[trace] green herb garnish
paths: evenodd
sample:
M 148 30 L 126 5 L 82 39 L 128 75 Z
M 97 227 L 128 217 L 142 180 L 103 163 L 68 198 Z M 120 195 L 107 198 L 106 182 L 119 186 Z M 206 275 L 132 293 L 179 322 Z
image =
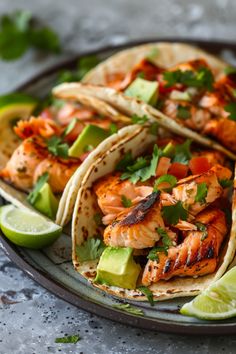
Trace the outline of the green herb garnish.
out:
M 118 129 L 117 125 L 115 123 L 111 123 L 109 127 L 109 131 L 110 135 L 117 133 Z
M 49 175 L 48 172 L 45 172 L 44 174 L 39 177 L 33 189 L 29 195 L 27 196 L 27 200 L 32 204 L 34 204 L 36 201 L 38 197 L 40 191 L 44 185 L 48 180 L 49 179 Z
M 148 300 L 152 307 L 153 306 L 154 306 L 153 294 L 150 289 L 144 286 L 140 286 L 139 288 L 138 286 L 138 290 L 139 290 L 146 296 Z
M 203 224 L 200 222 L 196 222 L 195 225 L 199 231 L 203 232 L 202 236 L 201 237 L 201 241 L 205 240 L 206 239 L 208 235 L 207 226 Z
M 129 152 L 127 152 L 124 156 L 118 163 L 116 166 L 116 171 L 119 171 L 124 172 L 127 168 L 129 166 L 133 164 L 134 160 L 131 153 Z
M 41 27 L 39 21 L 35 20 L 30 12 L 26 10 L 22 11 L 17 11 L 11 14 L 1 16 L 0 29 L 0 57 L 4 60 L 15 60 L 24 55 L 27 50 L 31 47 L 38 49 L 42 51 L 55 53 L 59 53 L 61 49 L 59 39 L 57 35 L 53 30 L 48 27 Z
M 123 311 L 126 312 L 136 315 L 143 316 L 144 314 L 142 310 L 133 306 L 132 306 L 129 304 L 119 304 L 111 306 L 115 308 Z
M 167 83 L 166 87 L 170 87 L 175 85 L 179 83 L 188 87 L 195 87 L 201 89 L 206 89 L 210 91 L 213 89 L 214 77 L 212 73 L 208 68 L 202 67 L 195 72 L 190 70 L 183 71 L 179 70 L 173 71 L 166 71 L 164 74 L 164 79 Z
M 131 119 L 133 124 L 138 124 L 142 125 L 148 121 L 148 117 L 146 115 L 140 116 L 139 116 L 135 114 L 131 117 Z
M 157 122 L 155 122 L 151 124 L 149 128 L 150 135 L 151 134 L 153 135 L 156 136 L 158 132 L 159 126 Z
M 128 208 L 132 206 L 132 202 L 131 199 L 128 198 L 124 195 L 122 195 L 121 198 L 122 205 L 126 208 Z
M 169 247 L 173 245 L 173 243 L 172 241 L 165 230 L 162 228 L 157 228 L 156 230 L 159 235 L 160 235 L 163 245 L 161 246 L 156 246 L 151 249 L 147 257 L 148 259 L 159 262 L 159 259 L 158 252 L 164 252 L 167 256 Z
M 160 228 L 160 227 L 156 229 L 157 233 L 161 236 L 162 242 L 164 247 L 168 249 L 169 247 L 173 245 L 173 243 L 171 239 L 168 235 L 166 231 L 162 228 Z
M 177 180 L 175 176 L 167 174 L 160 176 L 156 181 L 155 180 L 153 191 L 155 192 L 159 190 L 158 186 L 163 183 L 165 183 L 169 184 L 169 186 L 161 189 L 168 192 L 170 191 L 174 188 L 177 183 Z
M 165 206 L 163 206 L 162 210 L 162 214 L 167 223 L 171 225 L 175 225 L 177 224 L 179 220 L 187 220 L 188 213 L 186 209 L 185 210 L 181 201 L 178 201 L 175 205 Z
M 224 109 L 225 111 L 230 113 L 230 116 L 229 114 L 228 119 L 235 121 L 236 121 L 236 102 L 232 102 L 228 104 L 224 107 Z
M 47 147 L 49 152 L 56 156 L 63 157 L 61 158 L 66 158 L 68 157 L 68 153 L 69 147 L 67 143 L 63 143 L 62 139 L 61 138 L 57 136 L 54 136 L 47 140 Z
M 222 188 L 228 188 L 232 186 L 233 184 L 233 180 L 225 179 L 221 179 L 220 181 L 219 179 L 219 184 L 220 184 Z
M 225 68 L 224 71 L 226 75 L 235 74 L 236 74 L 236 68 L 231 66 L 229 66 Z
M 188 163 L 192 156 L 190 149 L 190 148 L 192 141 L 189 139 L 188 139 L 182 144 L 176 145 L 175 148 L 175 154 L 173 160 L 173 162 L 178 162 L 184 164 L 188 164 Z
M 75 344 L 80 340 L 81 340 L 80 336 L 78 335 L 73 335 L 69 336 L 59 337 L 55 339 L 55 343 L 68 343 Z
M 195 197 L 195 202 L 204 203 L 206 202 L 206 197 L 208 192 L 207 185 L 204 181 L 203 183 L 199 183 L 197 186 L 197 193 Z
M 89 237 L 82 245 L 78 246 L 76 246 L 76 254 L 78 258 L 81 262 L 92 260 L 94 260 L 100 257 L 105 248 L 105 246 L 102 240 L 98 238 L 93 238 Z
M 189 119 L 191 117 L 190 108 L 191 107 L 181 105 L 179 104 L 177 108 L 177 117 L 181 119 Z

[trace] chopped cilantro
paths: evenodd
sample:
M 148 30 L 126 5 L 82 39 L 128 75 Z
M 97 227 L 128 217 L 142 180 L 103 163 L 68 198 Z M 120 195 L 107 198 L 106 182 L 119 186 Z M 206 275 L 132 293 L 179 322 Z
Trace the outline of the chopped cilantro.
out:
M 170 87 L 173 86 L 178 83 L 184 85 L 188 87 L 195 87 L 201 89 L 206 89 L 210 91 L 212 90 L 214 81 L 214 77 L 212 73 L 208 68 L 202 67 L 195 72 L 190 70 L 183 71 L 179 70 L 173 71 L 166 71 L 164 74 L 164 79 L 167 83 L 166 87 Z
M 67 143 L 63 143 L 61 138 L 57 136 L 53 136 L 47 140 L 47 143 L 48 151 L 54 155 L 57 156 L 64 158 L 66 158 L 68 157 L 68 153 L 69 147 Z
M 232 186 L 233 184 L 233 180 L 226 179 L 223 179 L 219 180 L 219 184 L 223 187 L 221 188 L 228 188 Z
M 206 198 L 208 190 L 207 188 L 207 184 L 204 182 L 197 184 L 197 192 L 195 198 L 195 202 L 204 203 L 206 202 L 205 198 Z
M 127 304 L 122 304 L 112 305 L 114 306 L 111 306 L 115 308 L 123 311 L 126 312 L 136 315 L 143 316 L 144 314 L 142 310 L 136 307 L 132 306 L 131 305 L 126 303 Z
M 139 116 L 135 114 L 131 117 L 131 119 L 133 124 L 138 124 L 142 125 L 148 121 L 148 117 L 146 115 L 140 116 Z
M 188 163 L 192 156 L 190 149 L 190 148 L 192 141 L 189 139 L 188 139 L 182 144 L 176 145 L 175 148 L 175 155 L 173 161 L 174 162 L 178 162 L 184 164 L 188 164 Z
M 208 234 L 206 225 L 205 225 L 200 222 L 196 222 L 195 224 L 197 228 L 197 230 L 202 231 L 200 232 L 204 232 L 203 233 L 201 237 L 201 241 L 205 240 L 207 238 Z
M 79 335 L 73 335 L 69 336 L 59 337 L 55 339 L 55 343 L 71 343 L 75 344 L 81 339 Z
M 177 224 L 179 220 L 187 220 L 188 213 L 186 209 L 184 209 L 184 208 L 181 201 L 178 201 L 175 205 L 165 206 L 163 206 L 162 210 L 162 214 L 165 220 L 168 224 L 173 225 Z
M 36 201 L 38 197 L 39 193 L 41 189 L 48 180 L 49 179 L 49 175 L 48 172 L 45 172 L 44 174 L 39 177 L 33 189 L 29 195 L 27 196 L 27 200 L 32 204 L 34 204 Z
M 159 190 L 158 185 L 159 187 L 162 183 L 166 183 L 170 186 L 166 186 L 165 188 L 161 188 L 161 190 L 167 191 L 171 191 L 175 186 L 177 184 L 177 180 L 175 176 L 167 174 L 160 176 L 156 181 L 155 180 L 153 191 L 155 192 Z
M 161 237 L 162 243 L 164 245 L 160 246 L 156 246 L 151 249 L 147 257 L 148 259 L 159 262 L 159 259 L 158 252 L 164 252 L 167 256 L 169 247 L 173 245 L 173 243 L 172 241 L 166 232 L 163 228 L 157 228 L 156 230 L 160 237 Z
M 93 238 L 89 237 L 82 245 L 78 246 L 76 246 L 76 254 L 79 260 L 79 261 L 83 262 L 85 261 L 94 260 L 100 257 L 105 248 L 105 246 L 102 240 L 98 238 Z
M 164 247 L 168 249 L 169 247 L 173 245 L 173 242 L 172 241 L 165 230 L 164 229 L 159 227 L 159 228 L 156 229 L 157 232 L 161 237 L 163 244 Z
M 59 39 L 57 35 L 53 30 L 48 27 L 43 27 L 38 20 L 35 19 L 29 11 L 25 10 L 20 10 L 22 11 L 17 11 L 11 14 L 4 15 L 1 17 L 0 28 L 0 57 L 4 60 L 15 60 L 24 55 L 29 48 L 33 47 L 42 51 L 52 52 L 55 53 L 59 53 L 61 49 Z
M 137 183 L 140 179 L 143 182 L 147 180 L 153 176 L 155 176 L 155 173 L 157 165 L 161 151 L 158 149 L 157 145 L 154 145 L 152 157 L 150 161 L 151 162 L 147 164 L 147 160 L 144 158 L 138 158 L 136 162 L 131 166 L 127 167 L 128 172 L 124 172 L 121 176 L 121 180 L 128 179 L 133 183 Z
M 77 118 L 73 118 L 64 131 L 62 135 L 64 137 L 68 135 L 74 128 L 78 120 Z
M 159 258 L 157 252 L 160 251 L 158 252 L 162 251 L 166 251 L 164 249 L 164 247 L 153 247 L 149 252 L 147 256 L 147 258 L 153 261 L 155 261 L 159 262 Z
M 115 123 L 111 123 L 109 127 L 109 131 L 110 135 L 117 133 L 118 129 L 117 125 Z
M 190 118 L 191 116 L 190 111 L 190 107 L 181 105 L 179 104 L 177 108 L 177 117 L 181 119 L 185 119 L 183 120 Z
M 141 286 L 137 288 L 139 289 L 137 290 L 139 290 L 146 296 L 148 300 L 152 307 L 153 306 L 154 306 L 153 294 L 151 290 L 147 287 L 145 286 Z
M 226 112 L 230 113 L 230 116 L 229 114 L 228 119 L 235 121 L 236 121 L 236 102 L 232 102 L 228 104 L 227 104 L 224 108 Z
M 124 156 L 118 163 L 116 166 L 116 170 L 122 172 L 126 170 L 129 165 L 133 164 L 134 160 L 132 156 L 131 152 L 127 152 Z
M 122 195 L 121 198 L 122 205 L 126 208 L 128 208 L 132 206 L 132 202 L 130 198 L 129 200 L 125 195 Z

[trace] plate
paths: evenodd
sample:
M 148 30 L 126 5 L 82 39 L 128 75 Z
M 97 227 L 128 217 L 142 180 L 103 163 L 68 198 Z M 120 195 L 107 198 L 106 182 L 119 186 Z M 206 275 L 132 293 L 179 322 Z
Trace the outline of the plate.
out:
M 139 316 L 123 312 L 113 307 L 123 301 L 106 294 L 100 290 L 94 288 L 84 279 L 79 274 L 74 271 L 71 260 L 71 243 L 70 238 L 65 232 L 52 246 L 41 251 L 32 250 L 21 248 L 14 245 L 1 234 L 0 241 L 0 245 L 11 260 L 31 277 L 41 285 L 56 295 L 72 304 L 90 312 L 121 323 L 151 330 L 183 334 L 194 334 L 198 335 L 207 334 L 229 334 L 236 333 L 236 318 L 215 322 L 203 321 L 188 317 L 183 316 L 179 314 L 179 309 L 186 301 L 190 301 L 190 298 L 184 298 L 158 302 L 152 308 L 147 302 L 143 303 L 132 301 L 128 301 L 130 304 L 143 310 L 144 316 Z M 79 58 L 87 55 L 96 54 L 102 59 L 122 49 L 146 42 L 152 42 L 159 41 L 162 39 L 153 39 L 143 42 L 133 42 L 120 46 L 105 48 L 98 51 L 90 51 L 77 56 L 38 75 L 17 89 L 17 91 L 22 91 L 35 96 L 42 97 L 42 93 L 48 92 L 54 86 L 59 71 L 63 69 L 75 69 Z M 181 39 L 181 41 L 197 45 L 206 50 L 218 55 L 225 54 L 232 58 L 236 51 L 236 44 L 230 43 L 199 41 L 191 41 Z M 177 41 L 177 39 L 169 39 L 168 41 Z M 4 200 L 0 200 L 0 204 L 4 203 Z

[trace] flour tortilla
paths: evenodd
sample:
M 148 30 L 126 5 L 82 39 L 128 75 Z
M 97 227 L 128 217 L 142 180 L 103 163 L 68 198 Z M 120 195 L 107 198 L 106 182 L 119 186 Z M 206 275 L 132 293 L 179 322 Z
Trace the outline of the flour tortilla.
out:
M 57 223 L 63 226 L 71 220 L 74 205 L 76 198 L 77 192 L 80 186 L 81 180 L 80 175 L 83 175 L 83 171 L 87 171 L 93 163 L 100 155 L 104 151 L 111 148 L 122 136 L 122 134 L 126 135 L 129 132 L 119 132 L 111 136 L 100 144 L 97 148 L 93 150 L 86 160 L 81 164 L 69 181 L 61 197 L 56 218 Z M 17 148 L 22 141 L 17 137 L 12 128 L 12 120 L 9 118 L 0 123 L 0 168 L 4 168 L 7 162 L 16 148 Z M 105 102 L 95 97 L 80 93 L 77 93 L 76 101 L 88 107 L 92 108 L 100 114 L 105 116 L 109 116 L 114 123 L 121 122 L 125 125 L 130 124 L 130 119 Z M 24 192 L 17 189 L 0 178 L 0 195 L 9 202 L 18 207 L 29 208 L 35 210 L 26 200 L 27 194 Z
M 140 155 L 150 145 L 157 139 L 149 133 L 149 129 L 145 127 L 129 126 L 130 135 L 121 141 L 95 161 L 92 167 L 84 177 L 80 190 L 78 192 L 72 219 L 72 258 L 75 269 L 87 279 L 95 286 L 113 295 L 124 298 L 143 301 L 147 298 L 138 290 L 131 290 L 115 287 L 111 287 L 94 283 L 94 279 L 96 274 L 97 261 L 79 262 L 76 252 L 76 247 L 84 242 L 89 237 L 99 234 L 100 231 L 93 217 L 99 210 L 97 203 L 97 198 L 92 189 L 94 182 L 100 178 L 114 171 L 116 164 L 126 152 L 131 152 L 134 157 Z M 165 281 L 161 281 L 149 287 L 153 293 L 155 300 L 161 300 L 170 299 L 176 297 L 193 296 L 198 294 L 214 281 L 220 278 L 224 273 L 232 261 L 235 253 L 236 243 L 236 226 L 235 195 L 234 193 L 233 204 L 233 218 L 232 229 L 225 242 L 221 252 L 218 269 L 212 274 L 196 278 L 190 277 L 178 277 Z

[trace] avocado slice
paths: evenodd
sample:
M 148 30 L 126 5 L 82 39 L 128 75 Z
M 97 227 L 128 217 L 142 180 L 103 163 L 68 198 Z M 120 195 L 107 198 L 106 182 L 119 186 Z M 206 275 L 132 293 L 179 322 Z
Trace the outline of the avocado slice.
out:
M 38 103 L 38 101 L 34 98 L 28 95 L 21 93 L 14 93 L 12 94 L 4 95 L 0 96 L 0 123 L 4 123 L 6 119 L 10 122 L 14 123 L 15 118 L 26 118 L 30 116 L 30 115 L 33 111 Z
M 51 219 L 55 219 L 59 203 L 59 201 L 55 196 L 52 191 L 50 185 L 47 183 L 45 183 L 40 190 L 36 200 L 33 206 L 39 211 L 43 214 L 47 216 Z
M 132 256 L 133 250 L 132 248 L 111 247 L 107 247 L 103 252 L 100 258 L 97 268 L 97 275 L 95 279 L 95 282 L 102 284 L 130 289 L 135 289 L 136 285 L 137 279 L 141 270 L 140 264 L 136 264 Z
M 91 150 L 91 148 L 95 148 L 97 146 L 104 140 L 109 136 L 109 132 L 97 126 L 93 125 L 87 125 L 70 148 L 68 154 L 69 156 L 74 157 L 79 157 L 84 153 L 85 153 L 88 146 Z
M 128 87 L 125 91 L 125 95 L 136 98 L 154 106 L 157 102 L 158 96 L 158 82 L 151 81 L 145 80 L 141 78 L 136 78 Z

